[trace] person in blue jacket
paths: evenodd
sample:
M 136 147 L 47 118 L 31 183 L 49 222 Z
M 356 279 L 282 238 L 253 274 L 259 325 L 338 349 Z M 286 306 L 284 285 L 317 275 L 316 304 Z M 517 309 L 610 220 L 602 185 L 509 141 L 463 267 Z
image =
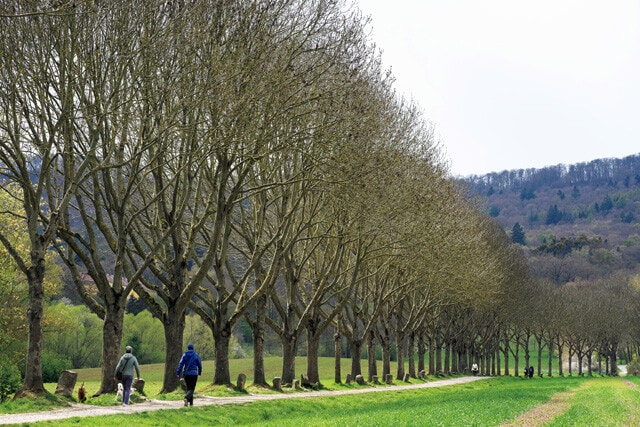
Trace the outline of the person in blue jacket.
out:
M 183 376 L 187 386 L 187 392 L 184 401 L 184 406 L 193 406 L 193 396 L 197 381 L 202 372 L 202 363 L 199 355 L 195 352 L 193 344 L 187 344 L 187 351 L 182 356 L 175 374 L 179 377 Z

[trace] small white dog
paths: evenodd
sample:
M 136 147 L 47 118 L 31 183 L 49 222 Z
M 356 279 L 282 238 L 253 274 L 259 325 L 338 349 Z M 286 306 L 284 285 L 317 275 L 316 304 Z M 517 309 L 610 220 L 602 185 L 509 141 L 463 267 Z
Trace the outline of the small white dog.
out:
M 119 397 L 121 401 L 123 397 L 123 391 L 124 389 L 122 383 L 118 383 L 118 389 L 115 397 L 115 401 L 117 402 Z M 132 387 L 131 389 L 130 387 L 130 396 L 131 396 L 135 393 L 136 389 Z
M 122 383 L 118 383 L 118 389 L 115 397 L 115 401 L 118 401 L 118 398 L 122 399 L 123 397 L 123 387 Z

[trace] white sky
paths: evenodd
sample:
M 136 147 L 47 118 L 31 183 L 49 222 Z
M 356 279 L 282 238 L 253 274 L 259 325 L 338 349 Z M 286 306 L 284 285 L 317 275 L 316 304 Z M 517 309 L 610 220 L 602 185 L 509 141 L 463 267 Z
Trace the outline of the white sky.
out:
M 385 68 L 391 68 L 398 92 L 420 105 L 426 117 L 434 126 L 453 175 L 485 174 L 489 172 L 584 162 L 602 158 L 619 158 L 640 153 L 640 0 L 484 0 L 355 0 L 363 14 L 371 17 L 371 36 L 382 53 Z

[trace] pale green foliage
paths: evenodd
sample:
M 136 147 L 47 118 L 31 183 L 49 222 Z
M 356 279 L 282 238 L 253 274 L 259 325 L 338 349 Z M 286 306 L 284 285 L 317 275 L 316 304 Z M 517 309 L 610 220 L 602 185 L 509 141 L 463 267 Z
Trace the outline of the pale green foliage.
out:
M 136 315 L 130 314 L 126 314 L 124 320 L 124 331 L 122 343 L 123 351 L 125 346 L 129 345 L 133 347 L 133 353 L 141 364 L 164 362 L 164 355 L 165 343 L 163 326 L 160 320 L 153 317 L 151 313 L 146 310 Z
M 210 329 L 199 316 L 193 315 L 188 315 L 185 320 L 184 341 L 183 349 L 186 349 L 187 344 L 190 343 L 194 344 L 196 350 L 202 359 L 212 359 L 215 353 L 212 333 Z
M 632 375 L 639 375 L 640 373 L 640 358 L 637 357 L 627 363 L 627 372 Z
M 9 360 L 4 359 L 0 359 L 0 402 L 3 402 L 18 389 L 21 383 L 21 377 L 18 368 Z
M 96 314 L 90 312 L 89 308 L 85 306 L 71 306 L 60 303 L 45 308 L 45 315 L 49 320 L 44 332 L 44 344 L 46 348 L 70 360 L 73 368 L 90 367 L 97 367 L 101 365 L 102 322 Z

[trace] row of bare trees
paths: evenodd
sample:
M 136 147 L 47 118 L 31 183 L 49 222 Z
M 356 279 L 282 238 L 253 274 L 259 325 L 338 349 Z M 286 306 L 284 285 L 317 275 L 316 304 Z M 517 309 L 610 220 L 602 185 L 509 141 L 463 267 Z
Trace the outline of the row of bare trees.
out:
M 377 375 L 375 347 L 383 348 L 382 374 L 390 373 L 391 348 L 396 344 L 399 376 L 404 376 L 404 354 L 409 357 L 409 374 L 424 369 L 425 351 L 429 349 L 430 370 L 464 369 L 468 358 L 498 353 L 500 332 L 511 325 L 502 311 L 512 300 L 521 303 L 527 275 L 524 258 L 499 227 L 477 211 L 450 180 L 432 131 L 415 106 L 397 97 L 366 32 L 366 21 L 352 4 L 332 0 L 228 1 L 199 0 L 169 1 L 118 1 L 28 2 L 0 10 L 0 158 L 2 179 L 19 184 L 20 214 L 29 227 L 30 254 L 23 257 L 1 233 L 0 239 L 29 281 L 29 344 L 24 383 L 19 395 L 44 392 L 41 369 L 44 260 L 47 249 L 54 248 L 66 265 L 84 303 L 103 320 L 102 381 L 98 394 L 114 391 L 113 371 L 120 353 L 126 300 L 134 290 L 164 326 L 166 347 L 163 391 L 173 391 L 178 384 L 172 361 L 180 360 L 187 309 L 197 312 L 211 329 L 216 349 L 214 384 L 230 384 L 229 345 L 233 328 L 243 317 L 251 324 L 254 342 L 254 383 L 266 386 L 262 347 L 266 327 L 276 332 L 283 344 L 283 381 L 295 379 L 295 360 L 299 338 L 306 334 L 308 380 L 318 382 L 318 347 L 321 334 L 333 327 L 338 351 L 343 336 L 351 347 L 353 376 L 361 373 L 361 356 L 367 348 L 369 375 Z M 86 288 L 85 274 L 91 277 L 95 289 Z M 444 367 L 440 365 L 442 348 L 447 348 Z M 418 364 L 413 358 L 413 347 L 418 346 Z M 342 376 L 337 362 L 336 381 Z
M 394 334 L 408 334 L 433 311 L 459 300 L 486 300 L 492 293 L 486 284 L 499 282 L 500 261 L 488 259 L 493 240 L 483 221 L 450 184 L 431 130 L 414 107 L 397 98 L 365 31 L 366 21 L 352 5 L 334 1 L 162 2 L 150 0 L 134 4 L 125 1 L 56 3 L 28 2 L 2 10 L 1 123 L 3 177 L 20 185 L 24 219 L 29 225 L 31 251 L 25 259 L 3 238 L 3 242 L 30 281 L 29 346 L 23 392 L 43 392 L 41 371 L 44 255 L 53 245 L 69 269 L 83 301 L 104 320 L 102 393 L 113 391 L 112 370 L 120 352 L 125 301 L 134 289 L 164 325 L 167 361 L 179 359 L 187 307 L 199 313 L 212 330 L 217 354 L 214 383 L 230 383 L 227 355 L 232 328 L 243 317 L 250 319 L 258 350 L 267 325 L 277 332 L 283 343 L 283 378 L 293 379 L 297 339 L 306 332 L 309 344 L 309 377 L 317 381 L 317 340 L 328 327 L 336 324 L 355 349 L 378 329 L 386 350 L 390 347 L 391 312 L 410 313 L 396 318 Z M 178 385 L 167 362 L 163 391 L 171 391 Z M 265 383 L 260 351 L 256 351 L 256 383 Z M 277 309 L 278 319 L 264 316 L 267 301 Z M 90 275 L 98 292 L 88 292 L 83 275 Z

